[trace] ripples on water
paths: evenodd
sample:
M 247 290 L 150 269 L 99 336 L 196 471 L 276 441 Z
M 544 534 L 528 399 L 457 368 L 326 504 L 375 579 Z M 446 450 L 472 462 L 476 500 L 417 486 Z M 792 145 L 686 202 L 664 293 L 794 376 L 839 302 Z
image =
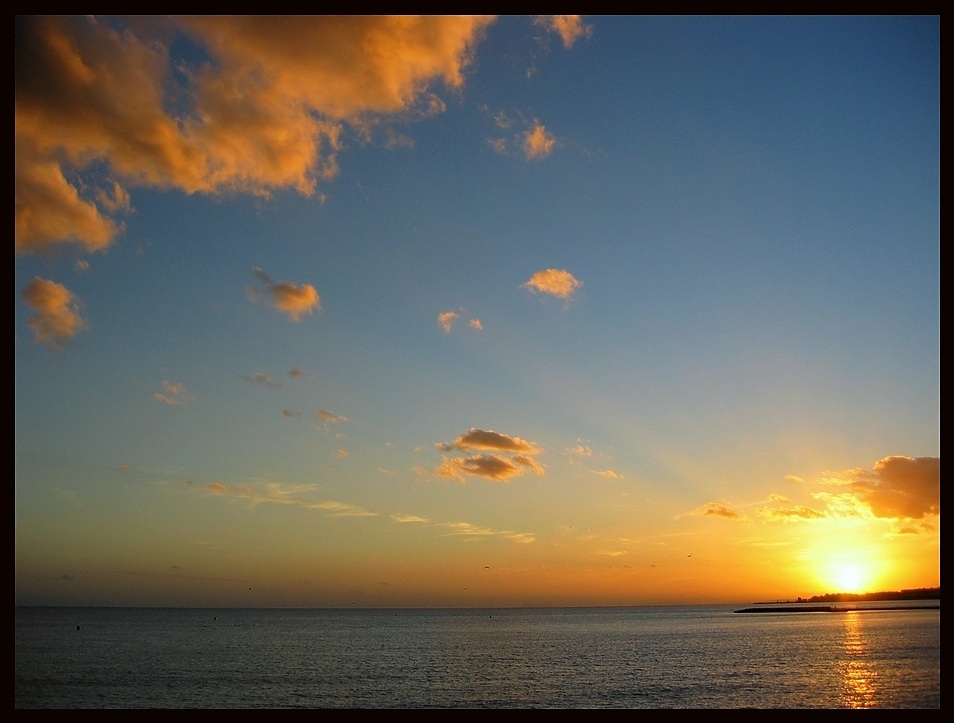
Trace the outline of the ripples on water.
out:
M 728 607 L 455 610 L 225 610 L 17 608 L 15 615 L 15 708 L 668 708 L 940 708 L 940 610 L 737 615 Z

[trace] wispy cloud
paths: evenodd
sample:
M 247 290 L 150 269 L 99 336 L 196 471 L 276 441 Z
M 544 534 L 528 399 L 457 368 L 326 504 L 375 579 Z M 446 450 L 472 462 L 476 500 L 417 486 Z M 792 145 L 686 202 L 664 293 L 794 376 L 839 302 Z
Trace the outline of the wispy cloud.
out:
M 316 421 L 320 421 L 327 424 L 336 424 L 345 423 L 349 421 L 347 417 L 343 415 L 336 414 L 326 409 L 321 409 L 313 415 Z
M 480 526 L 467 522 L 451 522 L 447 523 L 440 523 L 441 526 L 451 530 L 451 534 L 476 539 L 491 537 L 503 537 L 517 542 L 526 543 L 530 543 L 535 541 L 534 535 L 527 533 L 519 533 L 507 530 L 496 530 L 492 528 Z
M 303 315 L 311 313 L 316 310 L 321 310 L 321 302 L 317 291 L 314 286 L 307 284 L 297 284 L 289 282 L 274 283 L 265 271 L 259 268 L 253 268 L 253 272 L 263 284 L 264 288 L 248 287 L 248 294 L 250 299 L 256 302 L 265 302 L 288 316 L 292 321 L 297 322 Z
M 190 396 L 183 384 L 164 380 L 162 383 L 163 387 L 163 391 L 154 393 L 153 398 L 168 405 L 173 406 L 179 405 L 193 400 L 194 398 Z
M 26 322 L 34 332 L 36 342 L 55 348 L 61 348 L 80 331 L 86 328 L 86 322 L 79 313 L 79 301 L 66 287 L 58 283 L 40 278 L 35 276 L 21 292 L 22 297 L 27 305 L 37 313 Z
M 710 502 L 701 506 L 696 512 L 701 515 L 709 517 L 716 517 L 733 520 L 744 521 L 750 519 L 746 516 L 737 512 L 727 505 L 723 503 L 715 502 Z
M 314 492 L 314 485 L 287 485 L 280 483 L 266 483 L 258 485 L 228 485 L 217 482 L 207 484 L 207 489 L 216 494 L 247 501 L 253 508 L 261 504 L 277 504 L 293 506 L 325 513 L 328 517 L 368 517 L 377 516 L 377 513 L 368 511 L 360 507 L 338 501 L 313 499 L 309 496 Z
M 257 372 L 254 374 L 243 378 L 251 383 L 263 384 L 261 385 L 272 388 L 280 388 L 281 384 L 261 372 Z

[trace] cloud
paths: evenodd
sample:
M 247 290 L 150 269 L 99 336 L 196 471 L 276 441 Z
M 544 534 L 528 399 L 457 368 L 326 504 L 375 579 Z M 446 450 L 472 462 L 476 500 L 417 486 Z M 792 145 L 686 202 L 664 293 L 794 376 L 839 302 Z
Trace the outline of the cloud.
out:
M 843 491 L 834 493 L 849 503 L 854 502 L 867 508 L 873 516 L 880 518 L 909 519 L 918 519 L 940 514 L 940 457 L 922 457 L 890 456 L 877 461 L 871 469 L 853 469 L 834 474 L 826 479 L 827 484 L 846 487 Z
M 577 445 L 571 448 L 568 448 L 564 451 L 568 454 L 576 456 L 583 456 L 588 457 L 593 455 L 592 450 L 590 447 L 583 445 Z
M 807 520 L 823 518 L 827 516 L 825 513 L 806 506 L 799 505 L 787 508 L 763 508 L 758 511 L 761 516 L 769 520 Z
M 526 454 L 538 454 L 540 450 L 533 444 L 518 437 L 513 437 L 493 431 L 471 428 L 468 432 L 459 436 L 452 443 L 437 443 L 438 448 L 447 451 L 454 449 L 466 452 L 472 450 L 496 450 L 514 452 Z
M 560 36 L 565 48 L 570 49 L 578 39 L 592 35 L 592 26 L 584 24 L 581 15 L 551 15 L 549 16 L 537 16 L 533 19 L 534 24 Z
M 288 375 L 294 378 L 300 378 L 309 376 L 307 372 L 297 367 L 293 368 L 294 369 L 289 370 Z
M 400 523 L 425 523 L 429 521 L 427 519 L 416 515 L 404 514 L 391 514 L 390 517 L 393 521 Z
M 258 289 L 248 286 L 248 295 L 251 300 L 257 302 L 264 301 L 289 317 L 292 321 L 297 322 L 305 314 L 309 314 L 316 310 L 321 310 L 321 303 L 317 290 L 309 284 L 296 284 L 289 282 L 277 283 L 272 281 L 266 272 L 259 268 L 253 268 L 252 271 L 264 285 L 265 289 Z
M 282 385 L 261 372 L 257 372 L 251 376 L 245 376 L 244 378 L 251 383 L 258 383 L 270 388 L 280 388 Z
M 577 279 L 569 271 L 549 268 L 535 273 L 523 286 L 535 293 L 546 293 L 569 301 L 583 283 Z
M 556 145 L 556 140 L 544 127 L 540 122 L 535 120 L 531 129 L 525 132 L 522 137 L 521 147 L 525 155 L 528 160 L 539 160 L 545 158 L 552 152 Z
M 457 479 L 462 482 L 466 482 L 466 476 L 476 476 L 500 482 L 505 482 L 514 477 L 520 476 L 529 471 L 538 474 L 543 474 L 546 469 L 531 457 L 541 452 L 536 445 L 518 437 L 513 437 L 493 431 L 471 428 L 468 432 L 449 443 L 436 443 L 436 447 L 443 451 L 451 451 L 455 450 L 463 452 L 482 451 L 487 453 L 461 457 L 443 457 L 440 464 L 434 472 L 438 477 Z M 509 458 L 502 453 L 510 453 Z
M 455 312 L 449 311 L 438 314 L 438 324 L 446 334 L 451 332 L 455 321 L 459 318 L 459 314 Z
M 708 517 L 711 516 L 734 520 L 748 520 L 746 516 L 736 512 L 722 503 L 710 502 L 699 508 L 698 513 Z
M 82 330 L 86 328 L 86 322 L 79 313 L 79 301 L 65 286 L 35 276 L 21 292 L 22 297 L 27 305 L 37 313 L 26 321 L 35 334 L 35 342 L 55 348 L 60 348 Z
M 184 386 L 180 383 L 165 380 L 162 382 L 163 388 L 163 392 L 158 392 L 154 393 L 153 398 L 171 406 L 175 406 L 189 401 L 193 401 L 194 398 L 189 395 Z
M 116 17 L 15 15 L 15 244 L 18 253 L 40 251 L 70 243 L 87 252 L 107 249 L 124 228 L 111 214 L 130 209 L 128 188 L 138 186 L 205 194 L 244 193 L 266 198 L 276 189 L 292 189 L 309 196 L 337 174 L 343 135 L 349 130 L 365 135 L 382 120 L 410 120 L 442 111 L 445 106 L 434 88 L 460 91 L 476 47 L 493 18 L 480 16 L 142 16 L 126 19 Z M 386 132 L 386 146 L 407 145 L 401 136 Z M 174 55 L 173 46 L 190 48 L 188 55 Z
M 350 421 L 345 415 L 338 415 L 326 409 L 322 409 L 314 414 L 314 420 L 332 424 L 343 423 Z
M 208 483 L 207 488 L 214 493 L 247 501 L 253 509 L 261 504 L 282 504 L 323 512 L 330 517 L 362 517 L 377 516 L 377 514 L 343 502 L 311 499 L 307 496 L 315 489 L 311 485 L 287 485 L 280 483 L 268 483 L 260 485 L 235 485 L 229 486 L 218 482 Z
M 437 319 L 439 327 L 446 333 L 450 334 L 456 323 L 461 317 L 461 312 L 453 311 L 446 311 L 438 314 Z M 476 318 L 472 318 L 468 320 L 468 326 L 478 331 L 483 329 L 482 322 Z
M 301 413 L 297 411 L 293 410 L 289 408 L 282 409 L 282 416 L 288 419 L 300 417 Z
M 610 469 L 600 471 L 593 471 L 593 473 L 597 475 L 605 478 L 612 479 L 621 478 L 621 475 Z
M 535 541 L 534 535 L 527 533 L 519 533 L 507 530 L 496 530 L 466 522 L 451 522 L 447 523 L 437 523 L 442 527 L 450 529 L 454 535 L 466 536 L 475 540 L 487 537 L 504 537 L 520 543 L 531 543 Z

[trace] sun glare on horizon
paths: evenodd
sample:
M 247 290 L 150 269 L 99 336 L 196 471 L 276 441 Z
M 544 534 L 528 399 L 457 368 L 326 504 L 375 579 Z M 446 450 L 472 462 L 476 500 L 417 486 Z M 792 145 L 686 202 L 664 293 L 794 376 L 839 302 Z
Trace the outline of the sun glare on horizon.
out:
M 838 559 L 830 562 L 824 571 L 822 577 L 828 588 L 827 592 L 842 593 L 859 593 L 870 592 L 875 575 L 871 564 L 863 561 L 848 559 Z

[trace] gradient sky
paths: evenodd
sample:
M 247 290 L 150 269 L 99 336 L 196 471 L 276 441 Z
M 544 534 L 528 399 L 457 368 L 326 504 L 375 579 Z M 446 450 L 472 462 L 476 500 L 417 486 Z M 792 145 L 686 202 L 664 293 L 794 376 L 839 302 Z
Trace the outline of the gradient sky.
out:
M 606 605 L 750 602 L 834 592 L 940 586 L 939 359 L 939 16 L 781 17 L 171 17 L 18 16 L 15 39 L 15 596 L 17 604 L 308 607 Z

